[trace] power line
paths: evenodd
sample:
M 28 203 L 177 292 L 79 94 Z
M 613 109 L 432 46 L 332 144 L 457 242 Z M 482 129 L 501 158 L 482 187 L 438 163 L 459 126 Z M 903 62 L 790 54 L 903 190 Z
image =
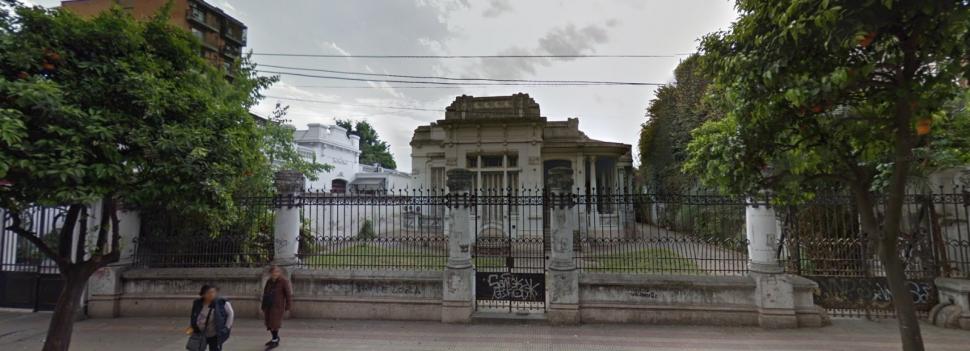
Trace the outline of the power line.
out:
M 608 81 L 572 80 L 539 80 L 517 79 L 476 78 L 466 78 L 435 76 L 406 75 L 359 72 L 297 67 L 260 64 L 260 66 L 282 69 L 304 71 L 321 72 L 342 74 L 383 77 L 402 78 L 443 80 L 452 81 L 500 82 L 530 83 L 551 84 L 592 84 L 615 85 L 650 85 L 654 86 L 663 85 L 658 83 L 638 82 Z
M 302 88 L 338 89 L 383 89 L 387 88 L 398 89 L 456 89 L 482 87 L 495 87 L 493 85 L 466 84 L 468 85 L 452 86 L 423 86 L 401 85 L 375 86 L 365 86 L 319 85 L 292 85 L 293 87 Z M 518 84 L 514 86 L 539 87 L 581 87 L 586 85 L 542 84 Z M 596 86 L 609 87 L 623 87 L 618 85 L 598 85 Z
M 483 59 L 499 59 L 548 58 L 569 58 L 573 59 L 582 58 L 673 58 L 693 55 L 690 53 L 684 53 L 653 55 L 639 54 L 606 54 L 602 55 L 590 54 L 575 54 L 571 55 L 567 54 L 531 55 L 364 55 L 322 54 L 287 53 L 256 52 L 252 55 L 257 56 L 301 57 L 326 58 L 355 58 L 378 59 Z
M 314 103 L 327 104 L 340 105 L 354 107 L 381 108 L 382 109 L 407 110 L 421 111 L 442 112 L 446 111 L 442 109 L 431 109 L 411 107 L 405 107 L 381 105 L 357 104 L 352 104 L 335 101 L 320 100 L 310 99 L 292 98 L 264 95 L 265 98 L 284 100 Z
M 303 73 L 261 70 L 257 70 L 257 72 L 273 74 L 313 78 L 367 82 L 406 83 L 436 85 L 461 86 L 469 85 L 468 83 L 409 80 L 381 79 L 372 79 L 308 74 Z M 537 81 L 532 84 L 566 85 L 581 86 L 625 85 L 628 86 L 661 86 L 665 84 L 657 83 L 625 82 L 601 83 L 544 83 L 541 81 Z M 496 82 L 494 83 L 475 83 L 476 85 L 499 86 L 519 86 L 524 84 L 516 82 Z

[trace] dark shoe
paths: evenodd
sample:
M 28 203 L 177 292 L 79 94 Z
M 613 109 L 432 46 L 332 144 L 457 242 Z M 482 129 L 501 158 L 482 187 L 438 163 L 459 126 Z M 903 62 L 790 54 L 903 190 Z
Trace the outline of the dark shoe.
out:
M 279 339 L 271 339 L 271 340 L 265 343 L 264 345 L 266 346 L 270 346 L 274 344 L 278 345 L 279 343 Z

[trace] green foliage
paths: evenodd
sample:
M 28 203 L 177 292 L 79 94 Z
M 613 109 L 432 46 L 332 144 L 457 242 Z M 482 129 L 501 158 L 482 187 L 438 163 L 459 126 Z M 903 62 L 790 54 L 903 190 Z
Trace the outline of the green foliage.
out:
M 901 175 L 933 165 L 931 154 L 951 153 L 950 160 L 966 160 L 965 140 L 934 125 L 929 136 L 918 135 L 916 126 L 923 120 L 946 120 L 937 125 L 966 126 L 966 114 L 946 114 L 946 106 L 963 89 L 956 82 L 967 77 L 965 59 L 968 54 L 968 3 L 961 1 L 793 1 L 739 0 L 736 6 L 742 15 L 729 32 L 714 33 L 703 38 L 701 63 L 714 77 L 710 102 L 728 114 L 726 118 L 709 122 L 694 132 L 685 169 L 697 174 L 708 183 L 733 193 L 751 193 L 767 188 L 791 200 L 805 199 L 812 189 L 826 188 L 837 182 L 874 192 L 884 192 L 893 173 Z M 924 148 L 924 154 L 912 152 Z
M 359 160 L 361 164 L 369 165 L 378 164 L 382 167 L 392 169 L 396 169 L 396 164 L 389 150 L 389 145 L 380 139 L 375 129 L 366 121 L 361 121 L 353 122 L 350 120 L 343 120 L 337 119 L 336 124 L 341 127 L 347 129 L 349 133 L 356 133 L 360 138 L 360 144 L 361 154 Z
M 248 184 L 270 185 L 269 162 L 261 151 L 265 133 L 247 111 L 261 96 L 257 93 L 275 80 L 258 76 L 247 57 L 234 67 L 232 79 L 199 56 L 200 44 L 192 35 L 167 23 L 168 15 L 161 14 L 141 23 L 117 7 L 87 21 L 66 11 L 13 6 L 16 15 L 0 10 L 0 155 L 0 177 L 13 185 L 0 188 L 0 206 L 16 209 L 33 204 L 82 204 L 106 197 L 118 199 L 128 206 L 178 213 L 183 218 L 220 227 L 233 219 L 232 195 Z
M 358 240 L 372 240 L 376 238 L 376 234 L 373 225 L 372 221 L 369 219 L 365 219 L 361 225 L 357 237 Z
M 285 118 L 289 107 L 277 103 L 272 114 L 266 121 L 262 121 L 261 125 L 264 135 L 263 152 L 269 159 L 271 166 L 270 171 L 274 173 L 285 169 L 298 171 L 305 175 L 309 180 L 316 180 L 319 173 L 333 170 L 331 165 L 319 163 L 314 160 L 309 161 L 304 159 L 298 154 L 294 142 L 294 128 L 288 125 L 290 121 Z
M 648 110 L 648 121 L 642 125 L 639 146 L 641 162 L 641 175 L 647 185 L 665 192 L 682 192 L 694 188 L 697 182 L 695 177 L 683 173 L 682 166 L 688 156 L 687 145 L 691 139 L 690 132 L 708 120 L 718 118 L 720 114 L 711 110 L 702 100 L 710 80 L 698 65 L 699 56 L 694 55 L 681 62 L 675 70 L 675 81 L 658 89 L 655 99 L 651 101 Z

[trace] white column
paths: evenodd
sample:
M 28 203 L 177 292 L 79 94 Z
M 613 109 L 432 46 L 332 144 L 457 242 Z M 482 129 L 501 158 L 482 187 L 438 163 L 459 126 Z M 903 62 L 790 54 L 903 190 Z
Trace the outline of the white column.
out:
M 138 211 L 121 209 L 118 211 L 119 231 L 119 235 L 120 255 L 119 264 L 127 264 L 131 263 L 137 248 L 136 241 L 140 233 L 140 215 Z
M 300 217 L 300 202 L 298 196 L 302 194 L 305 180 L 302 174 L 296 171 L 286 170 L 275 173 L 274 181 L 277 191 L 274 225 L 274 263 L 283 266 L 297 265 L 298 261 L 297 255 L 299 243 Z
M 781 228 L 774 209 L 770 207 L 767 201 L 752 198 L 746 210 L 746 234 L 748 242 L 749 268 L 752 272 L 767 273 L 779 273 L 783 270 L 777 258 L 777 251 Z
M 6 211 L 0 208 L 0 225 L 1 223 L 0 232 L 4 234 L 0 239 L 2 242 L 2 247 L 0 247 L 0 257 L 2 259 L 0 268 L 3 268 L 7 265 L 12 265 L 16 263 L 17 234 L 11 231 L 5 229 L 9 225 Z
M 474 309 L 474 270 L 471 256 L 472 244 L 472 234 L 469 223 L 470 219 L 469 212 L 470 206 L 475 206 L 469 195 L 473 173 L 465 169 L 451 169 L 447 174 L 450 201 L 448 205 L 450 210 L 449 215 L 448 250 L 449 254 L 443 277 L 442 322 L 451 323 L 466 323 L 471 321 L 471 315 Z
M 552 196 L 551 210 L 552 222 L 550 262 L 546 285 L 548 292 L 549 303 L 547 311 L 547 319 L 554 324 L 576 324 L 580 322 L 579 309 L 579 284 L 578 273 L 574 259 L 574 238 L 576 229 L 575 210 L 571 191 L 573 175 L 572 169 L 565 167 L 557 167 L 549 170 L 548 182 Z

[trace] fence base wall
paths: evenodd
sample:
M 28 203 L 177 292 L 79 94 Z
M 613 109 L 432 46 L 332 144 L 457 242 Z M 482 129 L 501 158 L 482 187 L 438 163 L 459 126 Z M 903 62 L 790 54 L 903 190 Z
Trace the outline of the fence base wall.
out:
M 780 299 L 788 302 L 773 307 L 765 306 L 758 294 L 766 289 L 763 285 L 760 289 L 758 279 L 745 276 L 732 277 L 718 276 L 661 276 L 597 273 L 587 273 L 580 276 L 580 316 L 583 323 L 620 323 L 759 326 L 767 328 L 790 327 L 819 327 L 825 319 L 825 311 L 812 304 L 812 283 L 802 278 L 787 276 L 783 279 L 788 283 L 788 289 L 779 290 L 786 295 Z
M 441 272 L 347 272 L 297 269 L 290 272 L 295 308 L 290 312 L 293 318 L 424 320 L 441 320 Z M 104 287 L 88 297 L 88 316 L 94 318 L 135 317 L 185 317 L 191 309 L 192 301 L 198 297 L 198 290 L 204 284 L 214 284 L 220 287 L 221 293 L 231 301 L 237 316 L 244 318 L 261 318 L 260 303 L 265 270 L 260 268 L 159 268 L 151 269 L 114 270 L 92 280 L 91 286 L 105 286 L 104 281 L 113 282 L 112 290 Z
M 935 325 L 946 328 L 952 328 L 970 330 L 970 279 L 942 278 L 936 278 L 935 284 L 939 292 L 939 297 L 940 303 L 933 308 L 930 312 L 929 319 Z
M 406 320 L 441 320 L 442 272 L 380 271 L 367 271 L 294 270 L 292 277 L 295 309 L 291 311 L 293 318 L 360 319 Z

